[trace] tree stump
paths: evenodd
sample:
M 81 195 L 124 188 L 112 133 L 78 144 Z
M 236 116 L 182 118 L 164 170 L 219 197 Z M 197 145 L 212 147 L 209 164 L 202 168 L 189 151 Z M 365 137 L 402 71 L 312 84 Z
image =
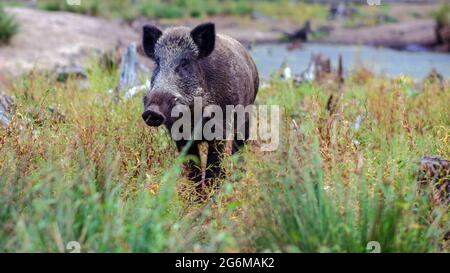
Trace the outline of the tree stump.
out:
M 432 187 L 431 199 L 436 203 L 445 204 L 450 205 L 450 161 L 442 159 L 438 157 L 432 156 L 427 156 L 420 159 L 420 170 L 418 176 L 418 181 L 420 184 L 420 188 L 423 189 L 430 186 Z
M 6 128 L 9 126 L 11 117 L 10 117 L 13 106 L 13 99 L 9 96 L 0 91 L 0 126 L 4 128 Z
M 137 74 L 138 63 L 137 58 L 137 47 L 135 43 L 130 43 L 127 48 L 127 49 L 123 54 L 121 59 L 120 70 L 120 78 L 118 86 L 115 89 L 115 101 L 118 101 L 121 93 L 139 84 Z

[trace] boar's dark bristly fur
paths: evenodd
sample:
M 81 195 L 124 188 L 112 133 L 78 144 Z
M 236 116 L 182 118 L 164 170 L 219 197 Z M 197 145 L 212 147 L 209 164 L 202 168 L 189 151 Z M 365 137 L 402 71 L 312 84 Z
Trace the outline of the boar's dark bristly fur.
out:
M 216 34 L 214 23 L 204 23 L 192 29 L 185 27 L 175 27 L 167 29 L 163 32 L 154 26 L 144 26 L 143 33 L 143 47 L 146 55 L 156 63 L 156 67 L 153 73 L 151 81 L 151 88 L 144 98 L 144 112 L 142 116 L 145 122 L 151 126 L 158 126 L 163 124 L 170 130 L 174 120 L 170 115 L 173 107 L 179 104 L 193 107 L 195 97 L 202 97 L 203 107 L 210 105 L 219 105 L 224 111 L 227 105 L 241 105 L 246 106 L 254 102 L 259 86 L 259 79 L 256 66 L 247 50 L 237 41 L 225 35 Z M 226 143 L 222 140 L 208 141 L 208 154 L 207 159 L 206 182 L 223 174 L 220 164 L 220 159 Z M 189 178 L 196 182 L 201 182 L 201 174 L 199 166 L 192 161 L 187 163 L 190 170 Z M 197 141 L 191 145 L 188 154 L 197 157 L 199 156 Z M 233 153 L 245 142 L 241 140 L 235 140 L 233 146 Z M 176 141 L 178 149 L 181 150 L 189 141 Z

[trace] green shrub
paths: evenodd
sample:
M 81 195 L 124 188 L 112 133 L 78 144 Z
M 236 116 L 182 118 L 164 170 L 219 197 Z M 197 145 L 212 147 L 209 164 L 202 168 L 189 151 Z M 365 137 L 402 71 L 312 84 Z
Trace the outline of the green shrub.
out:
M 3 7 L 0 4 L 0 44 L 4 44 L 9 42 L 14 35 L 19 31 L 19 25 L 15 18 L 11 15 L 7 14 Z
M 450 5 L 446 4 L 445 4 L 441 6 L 440 6 L 438 10 L 434 12 L 434 15 L 439 26 L 443 26 L 448 25 L 450 24 Z
M 50 11 L 64 11 L 77 13 L 91 15 L 95 16 L 99 15 L 101 2 L 100 0 L 83 0 L 80 5 L 69 5 L 66 1 L 52 0 L 48 0 L 40 3 L 40 8 Z
M 230 1 L 224 4 L 224 8 L 223 13 L 226 14 L 241 16 L 248 15 L 252 13 L 254 9 L 252 4 L 251 2 L 238 0 L 239 1 Z
M 206 6 L 205 11 L 207 16 L 212 16 L 217 14 L 220 13 L 220 8 L 218 6 L 209 4 L 209 5 Z
M 151 2 L 153 3 L 147 3 L 143 4 L 140 8 L 140 13 L 145 16 L 148 17 L 161 19 L 162 18 L 170 19 L 182 17 L 184 16 L 184 9 L 179 6 L 155 2 Z

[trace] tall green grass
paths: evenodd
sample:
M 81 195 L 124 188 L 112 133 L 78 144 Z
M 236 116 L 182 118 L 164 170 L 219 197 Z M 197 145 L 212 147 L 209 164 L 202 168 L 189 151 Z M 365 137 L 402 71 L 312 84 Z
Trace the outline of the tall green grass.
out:
M 285 165 L 267 166 L 267 172 L 259 179 L 264 182 L 262 188 L 268 192 L 260 219 L 266 219 L 256 226 L 259 233 L 256 237 L 256 250 L 263 250 L 297 252 L 366 252 L 366 245 L 373 240 L 379 243 L 383 252 L 420 252 L 437 251 L 448 228 L 448 219 L 447 208 L 443 207 L 432 208 L 426 196 L 419 195 L 415 175 L 416 163 L 413 159 L 418 155 L 406 152 L 408 147 L 395 138 L 391 147 L 383 147 L 383 151 L 371 160 L 363 157 L 362 153 L 356 153 L 355 158 L 352 162 L 339 161 L 333 163 L 328 175 L 321 155 L 319 140 L 314 135 L 314 125 L 305 120 L 301 128 L 307 138 L 306 143 L 296 138 L 285 151 Z M 390 175 L 385 175 L 383 169 Z
M 379 241 L 382 252 L 431 252 L 450 251 L 444 246 L 443 235 L 450 229 L 448 206 L 432 204 L 426 194 L 419 194 L 415 179 L 417 159 L 425 155 L 450 156 L 450 124 L 448 117 L 449 86 L 429 83 L 420 88 L 407 78 L 392 79 L 352 74 L 347 80 L 336 112 L 331 115 L 325 108 L 331 89 L 319 84 L 310 84 L 297 87 L 274 78 L 258 95 L 257 104 L 280 104 L 283 109 L 281 144 L 275 152 L 260 152 L 258 142 L 251 143 L 237 155 L 225 157 L 224 165 L 227 174 L 220 187 L 204 205 L 194 200 L 192 184 L 186 180 L 182 166 L 183 156 L 179 155 L 164 129 L 147 128 L 141 120 L 142 101 L 140 96 L 117 103 L 108 91 L 117 81 L 117 75 L 95 65 L 88 69 L 88 89 L 80 88 L 76 78 L 63 83 L 38 73 L 32 73 L 15 82 L 8 91 L 17 100 L 11 126 L 0 132 L 0 252 L 48 251 L 65 252 L 68 242 L 78 241 L 83 252 L 234 251 L 333 252 L 366 252 L 367 242 Z M 358 116 L 364 116 L 359 130 L 353 127 Z M 61 119 L 48 112 L 49 107 L 65 116 Z
M 427 85 L 417 97 L 411 97 L 409 89 L 417 88 L 408 80 L 366 79 L 366 85 L 347 86 L 341 102 L 343 108 L 332 116 L 325 110 L 326 98 L 323 90 L 305 86 L 299 90 L 288 87 L 273 103 L 285 104 L 289 93 L 294 93 L 296 98 L 289 100 L 298 107 L 286 110 L 287 120 L 296 120 L 299 127 L 296 131 L 288 130 L 284 131 L 287 140 L 277 153 L 257 168 L 263 170 L 258 177 L 263 191 L 264 206 L 259 206 L 258 219 L 264 219 L 255 224 L 254 250 L 301 252 L 366 252 L 367 244 L 372 241 L 379 242 L 382 252 L 431 252 L 443 250 L 443 237 L 450 228 L 448 204 L 434 207 L 426 195 L 419 194 L 417 181 L 417 159 L 428 154 L 434 154 L 449 158 L 448 137 L 450 132 L 449 113 L 442 101 L 448 100 L 448 86 L 445 91 Z M 359 114 L 364 116 L 361 128 L 356 130 L 353 125 Z

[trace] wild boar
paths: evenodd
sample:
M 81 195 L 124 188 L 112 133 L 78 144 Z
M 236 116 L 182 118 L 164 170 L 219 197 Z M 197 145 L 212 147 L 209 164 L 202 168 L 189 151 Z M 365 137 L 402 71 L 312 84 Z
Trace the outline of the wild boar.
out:
M 185 27 L 178 27 L 168 28 L 164 32 L 152 25 L 143 26 L 143 47 L 145 54 L 155 62 L 156 66 L 151 79 L 151 88 L 144 98 L 144 110 L 142 117 L 148 126 L 159 126 L 164 124 L 170 132 L 176 118 L 171 116 L 172 109 L 177 105 L 183 105 L 192 109 L 194 105 L 194 97 L 201 97 L 204 106 L 211 105 L 216 105 L 223 109 L 228 105 L 241 105 L 246 106 L 254 103 L 259 87 L 259 78 L 256 66 L 250 55 L 243 45 L 234 39 L 225 35 L 216 34 L 214 23 L 204 23 L 192 29 Z M 204 183 L 198 183 L 202 180 L 201 169 L 196 162 L 200 160 L 191 160 L 186 163 L 189 170 L 189 179 L 201 186 L 207 185 L 211 180 L 223 176 L 223 171 L 220 165 L 222 154 L 226 145 L 223 139 L 219 138 L 208 141 L 207 166 Z M 199 158 L 198 144 L 206 139 L 194 140 L 188 149 L 186 154 Z M 248 138 L 248 129 L 246 127 L 244 139 L 235 138 L 233 142 L 233 152 L 237 151 L 245 142 Z M 176 140 L 177 147 L 180 152 L 189 143 L 188 139 Z M 246 126 L 248 127 L 248 122 L 246 118 Z M 225 119 L 223 123 L 230 122 Z M 194 130 L 193 125 L 189 130 Z

